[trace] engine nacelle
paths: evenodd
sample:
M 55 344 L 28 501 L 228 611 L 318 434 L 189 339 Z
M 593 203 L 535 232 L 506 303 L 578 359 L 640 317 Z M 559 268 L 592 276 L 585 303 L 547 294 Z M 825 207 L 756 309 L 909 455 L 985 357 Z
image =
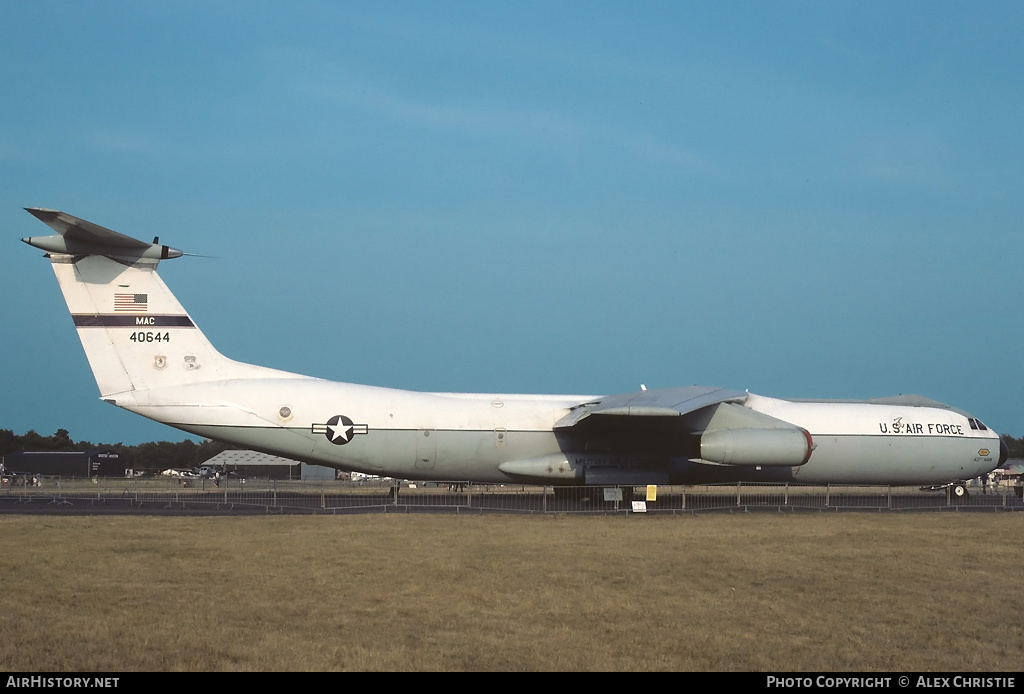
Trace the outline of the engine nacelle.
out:
M 814 446 L 810 432 L 798 427 L 790 428 L 744 428 L 709 431 L 702 434 L 700 442 L 701 459 L 724 464 L 746 466 L 799 466 L 805 464 L 809 459 Z

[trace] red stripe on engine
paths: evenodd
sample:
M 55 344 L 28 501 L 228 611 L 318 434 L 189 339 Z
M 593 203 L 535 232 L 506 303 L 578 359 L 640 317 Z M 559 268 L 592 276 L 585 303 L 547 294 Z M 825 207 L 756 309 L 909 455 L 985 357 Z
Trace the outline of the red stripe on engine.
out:
M 808 430 L 802 429 L 807 442 L 807 451 L 805 456 L 803 460 L 800 465 L 806 464 L 809 460 L 813 452 L 814 448 L 814 444 L 812 436 Z

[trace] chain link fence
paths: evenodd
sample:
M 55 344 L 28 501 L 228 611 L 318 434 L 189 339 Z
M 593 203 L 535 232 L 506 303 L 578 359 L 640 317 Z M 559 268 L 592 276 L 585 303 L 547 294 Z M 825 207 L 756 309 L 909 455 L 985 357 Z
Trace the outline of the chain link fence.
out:
M 343 513 L 376 512 L 507 513 L 533 514 L 554 513 L 636 513 L 663 514 L 774 511 L 1011 511 L 1024 510 L 1021 487 L 1006 485 L 967 488 L 967 494 L 958 497 L 948 488 L 872 486 L 816 486 L 744 484 L 637 487 L 562 487 L 519 485 L 475 484 L 468 482 L 430 483 L 384 480 L 346 481 L 292 481 L 226 478 L 222 480 L 181 478 L 62 478 L 37 476 L 8 479 L 0 490 L 0 512 L 50 511 L 54 512 L 159 511 L 263 513 Z

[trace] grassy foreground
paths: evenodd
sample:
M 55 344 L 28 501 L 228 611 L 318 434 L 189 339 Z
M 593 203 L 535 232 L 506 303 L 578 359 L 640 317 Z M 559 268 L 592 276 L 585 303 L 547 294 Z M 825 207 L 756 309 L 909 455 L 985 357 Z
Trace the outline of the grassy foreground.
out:
M 1017 669 L 1024 654 L 1024 625 L 1018 587 L 1024 568 L 1024 513 L 828 514 L 756 514 L 689 517 L 552 517 L 405 515 L 189 518 L 0 516 L 0 661 L 10 671 L 259 670 L 731 670 L 779 672 L 796 670 L 1003 671 Z

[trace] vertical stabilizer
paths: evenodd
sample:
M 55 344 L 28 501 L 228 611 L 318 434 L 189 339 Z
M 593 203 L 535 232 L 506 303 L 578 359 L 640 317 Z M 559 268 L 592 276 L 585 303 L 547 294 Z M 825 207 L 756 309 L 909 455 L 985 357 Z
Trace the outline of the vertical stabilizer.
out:
M 147 390 L 242 378 L 284 376 L 290 374 L 230 360 L 219 353 L 210 343 L 156 272 L 159 259 L 183 255 L 180 251 L 135 240 L 59 212 L 46 210 L 28 210 L 59 232 L 59 236 L 24 238 L 26 243 L 46 250 L 103 398 L 132 391 L 136 402 L 145 402 Z

